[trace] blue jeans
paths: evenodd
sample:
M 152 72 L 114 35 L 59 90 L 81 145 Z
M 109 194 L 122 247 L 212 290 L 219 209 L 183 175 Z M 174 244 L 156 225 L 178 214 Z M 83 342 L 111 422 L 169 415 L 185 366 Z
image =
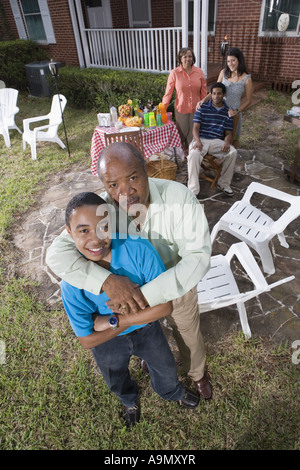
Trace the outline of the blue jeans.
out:
M 164 399 L 176 401 L 182 399 L 185 391 L 183 385 L 179 383 L 175 361 L 164 334 L 158 321 L 157 321 L 126 335 L 120 335 L 107 342 L 97 346 L 93 350 L 94 357 L 104 379 L 110 390 L 118 396 L 122 404 L 129 407 L 136 406 L 139 394 L 137 384 L 131 377 L 128 368 L 130 357 L 134 355 L 146 361 L 149 371 L 151 379 L 151 384 L 155 392 Z

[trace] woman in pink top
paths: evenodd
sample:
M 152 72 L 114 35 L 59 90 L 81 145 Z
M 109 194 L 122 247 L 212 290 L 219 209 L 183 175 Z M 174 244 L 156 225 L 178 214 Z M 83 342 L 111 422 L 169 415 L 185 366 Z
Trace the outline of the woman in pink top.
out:
M 189 145 L 192 140 L 193 120 L 194 115 L 198 101 L 204 99 L 207 94 L 207 86 L 205 77 L 203 71 L 194 65 L 195 61 L 195 56 L 193 52 L 190 48 L 182 48 L 178 53 L 177 60 L 180 65 L 171 71 L 168 79 L 165 94 L 162 101 L 167 110 L 174 91 L 176 91 L 175 106 L 175 112 L 176 124 L 184 147 L 187 151 Z

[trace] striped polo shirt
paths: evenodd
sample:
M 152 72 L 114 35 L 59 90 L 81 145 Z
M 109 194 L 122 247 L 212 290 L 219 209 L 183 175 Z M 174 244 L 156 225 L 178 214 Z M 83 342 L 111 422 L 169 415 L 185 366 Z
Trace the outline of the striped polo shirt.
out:
M 224 107 L 219 108 L 215 107 L 212 103 L 212 99 L 209 102 L 203 103 L 200 109 L 196 111 L 194 117 L 193 122 L 200 124 L 200 138 L 209 139 L 219 139 L 224 140 L 225 136 L 225 131 L 232 131 L 233 127 L 233 118 L 228 116 L 228 111 L 229 109 L 223 100 Z

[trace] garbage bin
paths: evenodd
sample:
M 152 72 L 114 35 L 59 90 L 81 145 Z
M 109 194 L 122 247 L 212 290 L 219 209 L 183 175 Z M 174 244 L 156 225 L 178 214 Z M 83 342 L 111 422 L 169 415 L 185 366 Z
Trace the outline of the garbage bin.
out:
M 25 65 L 26 74 L 29 85 L 30 93 L 33 96 L 48 96 L 48 97 L 52 96 L 53 92 L 50 86 L 49 81 L 50 70 L 49 69 L 49 61 L 44 61 L 42 62 L 36 62 Z M 57 67 L 59 68 L 63 65 L 59 62 L 56 62 Z

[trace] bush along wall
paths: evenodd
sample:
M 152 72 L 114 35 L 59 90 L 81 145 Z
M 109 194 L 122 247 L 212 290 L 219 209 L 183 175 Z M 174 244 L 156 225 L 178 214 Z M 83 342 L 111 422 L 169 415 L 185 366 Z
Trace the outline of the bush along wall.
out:
M 36 42 L 29 40 L 16 40 L 12 41 L 8 41 L 0 42 L 0 62 L 1 66 L 0 73 L 0 79 L 4 81 L 7 87 L 18 89 L 20 91 L 26 91 L 28 88 L 28 83 L 26 75 L 25 65 L 29 63 L 49 60 L 49 59 L 45 51 Z
M 144 106 L 150 101 L 157 105 L 161 101 L 165 91 L 168 75 L 164 74 L 155 74 L 143 72 L 124 71 L 96 69 L 80 69 L 76 67 L 63 67 L 59 69 L 58 81 L 60 92 L 66 96 L 70 105 L 76 108 L 81 108 L 94 109 L 98 112 L 109 112 L 111 105 L 116 107 L 127 103 L 128 99 L 139 99 Z M 174 97 L 168 109 L 173 111 L 174 101 Z

